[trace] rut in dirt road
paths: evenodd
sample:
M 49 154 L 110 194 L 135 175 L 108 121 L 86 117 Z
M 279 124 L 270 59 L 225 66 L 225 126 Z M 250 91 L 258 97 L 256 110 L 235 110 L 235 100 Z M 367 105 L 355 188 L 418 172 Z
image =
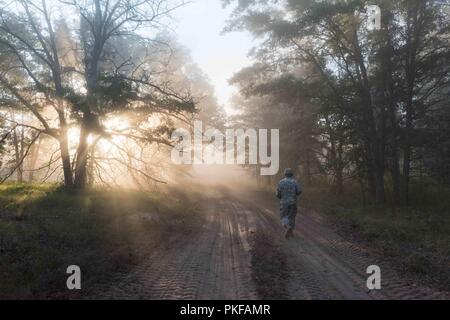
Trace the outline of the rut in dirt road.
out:
M 396 273 L 388 263 L 367 249 L 347 241 L 338 235 L 328 226 L 326 221 L 318 213 L 301 208 L 295 238 L 284 241 L 280 239 L 283 243 L 282 249 L 287 259 L 288 268 L 285 283 L 289 299 L 319 299 L 323 300 L 348 299 L 366 300 L 375 299 L 379 300 L 388 299 L 404 300 L 417 299 L 449 299 L 448 293 L 441 292 L 436 290 L 418 285 L 411 280 Z M 366 274 L 367 266 L 376 265 L 381 268 L 381 274 L 382 290 L 367 290 L 367 283 L 368 274 Z M 264 208 L 259 210 L 259 216 L 264 217 L 266 228 L 279 233 L 279 229 L 274 226 L 274 213 Z
M 282 238 L 278 221 L 275 212 L 238 201 L 227 200 L 219 197 L 205 200 L 205 217 L 203 226 L 192 238 L 176 240 L 169 250 L 156 251 L 143 263 L 97 297 L 102 299 L 260 299 L 254 279 L 257 274 L 252 267 L 252 257 L 253 235 L 257 232 L 267 233 L 276 241 L 280 243 L 280 254 L 284 255 L 287 265 L 282 281 L 287 298 L 292 299 L 447 299 L 449 295 L 415 285 L 412 281 L 402 278 L 391 269 L 388 264 L 373 256 L 366 250 L 344 240 L 330 229 L 320 215 L 302 209 L 298 219 L 298 230 L 295 238 L 288 241 Z M 382 290 L 368 291 L 366 284 L 367 277 L 366 270 L 369 265 L 380 265 L 382 272 Z M 274 261 L 264 261 L 269 264 Z
M 252 283 L 250 260 L 250 245 L 249 240 L 252 230 L 247 216 L 236 211 L 229 201 L 218 199 L 209 199 L 205 209 L 207 213 L 204 224 L 196 235 L 190 239 L 179 239 L 169 251 L 155 252 L 140 266 L 130 274 L 126 276 L 108 291 L 98 297 L 105 299 L 249 299 L 256 299 L 255 290 Z

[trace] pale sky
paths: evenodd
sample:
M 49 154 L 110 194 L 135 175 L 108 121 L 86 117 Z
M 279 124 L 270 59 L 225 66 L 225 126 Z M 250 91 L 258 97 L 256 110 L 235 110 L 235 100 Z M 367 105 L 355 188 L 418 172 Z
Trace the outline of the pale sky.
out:
M 228 114 L 232 112 L 229 101 L 235 89 L 228 84 L 227 80 L 243 67 L 249 65 L 250 61 L 247 57 L 247 53 L 253 46 L 253 39 L 248 33 L 242 32 L 234 32 L 221 35 L 221 33 L 232 9 L 231 7 L 223 8 L 220 0 L 192 0 L 192 2 L 177 10 L 172 15 L 175 19 L 172 26 L 178 38 L 179 42 L 190 50 L 192 58 L 208 76 L 212 85 L 215 87 L 215 92 L 219 103 L 223 105 Z

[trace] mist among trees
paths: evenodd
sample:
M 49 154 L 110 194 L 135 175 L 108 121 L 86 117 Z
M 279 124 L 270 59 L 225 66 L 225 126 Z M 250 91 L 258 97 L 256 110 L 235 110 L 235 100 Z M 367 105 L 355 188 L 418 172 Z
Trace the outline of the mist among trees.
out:
M 410 186 L 416 178 L 430 180 L 437 184 L 448 185 L 450 176 L 449 166 L 450 160 L 448 127 L 450 114 L 449 101 L 449 9 L 439 1 L 371 1 L 381 9 L 381 30 L 370 30 L 367 26 L 367 17 L 356 12 L 365 12 L 366 1 L 228 1 L 223 3 L 237 5 L 226 31 L 247 30 L 260 41 L 251 54 L 256 63 L 235 75 L 231 82 L 240 88 L 241 95 L 236 98 L 236 106 L 243 106 L 243 113 L 236 119 L 260 127 L 279 127 L 281 131 L 281 158 L 285 166 L 301 167 L 303 180 L 311 182 L 314 178 L 327 177 L 338 194 L 342 191 L 347 183 L 359 184 L 363 199 L 372 195 L 378 203 L 390 198 L 397 203 L 408 203 Z
M 379 203 L 390 199 L 399 204 L 408 204 L 411 184 L 419 179 L 443 186 L 450 183 L 448 124 L 450 116 L 448 105 L 450 56 L 448 7 L 437 1 L 374 1 L 381 9 L 381 30 L 367 29 L 367 16 L 358 13 L 365 12 L 366 1 L 223 1 L 224 6 L 235 6 L 224 32 L 250 31 L 257 41 L 250 55 L 255 63 L 234 75 L 229 82 L 240 90 L 232 101 L 239 114 L 227 120 L 222 109 L 215 100 L 214 91 L 207 78 L 169 31 L 170 14 L 185 3 L 181 1 L 2 1 L 0 26 L 1 181 L 63 181 L 65 186 L 82 189 L 89 184 L 119 186 L 126 182 L 141 188 L 166 182 L 170 175 L 184 169 L 170 166 L 168 155 L 173 142 L 169 136 L 177 126 L 191 127 L 194 118 L 204 119 L 214 127 L 280 128 L 281 167 L 299 168 L 303 182 L 327 181 L 338 195 L 350 184 L 359 186 L 363 200 L 373 198 Z
M 209 119 L 220 118 L 220 109 L 215 100 L 213 90 L 204 74 L 190 59 L 188 53 L 171 35 L 169 31 L 170 13 L 185 4 L 181 1 L 2 1 L 0 16 L 0 68 L 2 137 L 1 176 L 2 182 L 12 177 L 19 181 L 63 181 L 65 186 L 83 189 L 88 184 L 118 185 L 127 180 L 140 187 L 164 182 L 168 175 L 161 173 L 167 159 L 167 148 L 171 147 L 170 134 L 176 126 L 185 123 L 201 110 L 200 116 L 205 116 Z

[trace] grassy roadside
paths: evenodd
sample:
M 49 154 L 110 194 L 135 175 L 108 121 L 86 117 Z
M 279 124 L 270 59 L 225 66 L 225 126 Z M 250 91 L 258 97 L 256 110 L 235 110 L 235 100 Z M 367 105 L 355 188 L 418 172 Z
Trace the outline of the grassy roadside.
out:
M 438 189 L 432 186 L 414 186 L 412 193 L 412 204 L 408 207 L 395 207 L 391 205 L 380 205 L 370 204 L 362 205 L 358 191 L 347 189 L 345 193 L 339 197 L 332 194 L 324 188 L 307 187 L 302 195 L 301 206 L 310 208 L 324 213 L 334 221 L 340 234 L 354 241 L 358 241 L 381 251 L 402 272 L 406 272 L 418 277 L 427 283 L 431 282 L 445 290 L 450 290 L 450 190 Z
M 127 271 L 146 257 L 151 246 L 163 247 L 169 244 L 172 235 L 192 232 L 195 227 L 198 199 L 194 192 L 187 194 L 177 189 L 163 190 L 151 194 L 133 191 L 93 189 L 83 193 L 74 194 L 63 190 L 54 185 L 32 185 L 6 184 L 0 186 L 0 299 L 11 298 L 30 299 L 79 298 L 90 293 L 90 288 L 109 282 L 115 274 Z M 82 291 L 71 292 L 66 289 L 66 268 L 70 265 L 79 265 L 82 271 Z
M 333 224 L 340 235 L 351 241 L 363 244 L 376 250 L 392 263 L 402 273 L 407 273 L 413 276 L 418 280 L 444 290 L 450 291 L 450 188 L 444 189 L 430 183 L 411 184 L 411 202 L 409 207 L 396 207 L 390 204 L 379 205 L 372 203 L 367 203 L 363 205 L 360 191 L 356 188 L 347 187 L 343 195 L 337 196 L 331 192 L 329 186 L 304 186 L 304 190 L 299 202 L 300 207 L 308 208 L 323 213 Z M 275 197 L 275 187 L 262 187 L 254 184 L 247 187 L 248 192 L 243 194 L 240 200 L 263 204 L 266 207 L 277 211 L 277 201 Z

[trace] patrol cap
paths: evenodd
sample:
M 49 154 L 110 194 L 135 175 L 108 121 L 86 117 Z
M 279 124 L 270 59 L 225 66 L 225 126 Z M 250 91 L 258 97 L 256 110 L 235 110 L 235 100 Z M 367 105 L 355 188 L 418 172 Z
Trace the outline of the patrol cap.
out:
M 289 168 L 286 168 L 284 172 L 284 175 L 287 177 L 291 177 L 295 174 L 294 173 L 293 169 Z

